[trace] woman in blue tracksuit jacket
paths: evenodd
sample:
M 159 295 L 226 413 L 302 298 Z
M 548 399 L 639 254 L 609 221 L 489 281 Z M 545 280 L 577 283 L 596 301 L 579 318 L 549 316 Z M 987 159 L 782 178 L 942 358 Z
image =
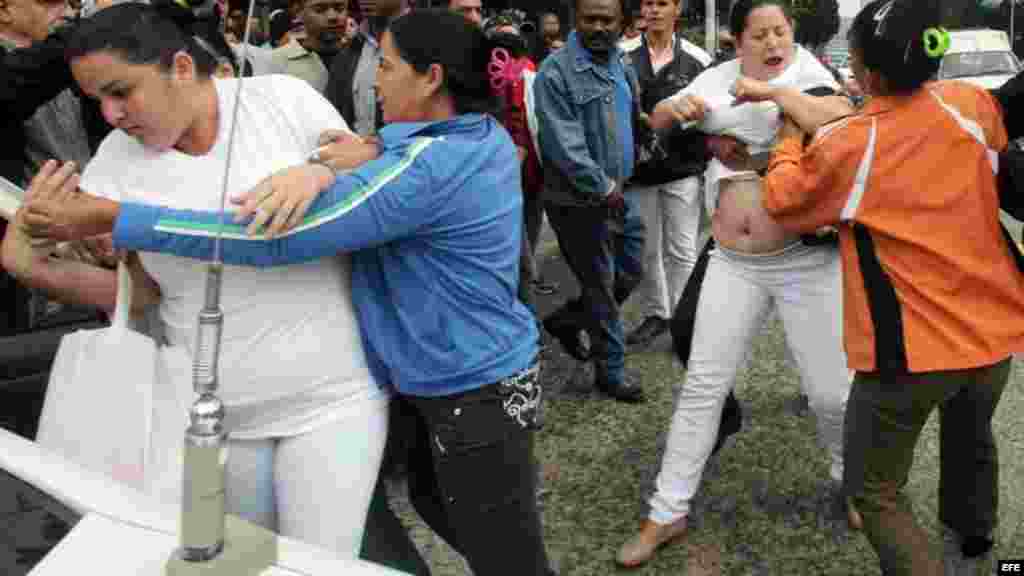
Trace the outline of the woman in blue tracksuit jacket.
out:
M 541 391 L 538 375 L 538 334 L 532 314 L 517 298 L 522 200 L 519 165 L 514 144 L 506 131 L 486 112 L 493 100 L 487 66 L 492 55 L 483 35 L 460 17 L 443 11 L 415 11 L 395 21 L 382 41 L 383 59 L 377 82 L 386 125 L 379 133 L 379 156 L 337 177 L 320 165 L 292 168 L 253 191 L 268 206 L 287 195 L 297 173 L 325 186 L 297 227 L 275 238 L 248 235 L 243 226 L 226 225 L 221 252 L 227 265 L 275 266 L 312 260 L 340 252 L 352 253 L 352 293 L 370 365 L 379 381 L 388 383 L 417 416 L 418 431 L 410 460 L 410 498 L 430 526 L 467 558 L 476 575 L 547 575 L 549 571 L 535 500 L 537 479 L 532 440 Z M 74 236 L 113 231 L 114 247 L 206 259 L 212 255 L 220 215 L 109 201 L 83 195 L 75 210 L 63 212 L 42 196 L 28 210 L 35 214 L 36 232 L 57 235 L 44 222 L 76 220 Z

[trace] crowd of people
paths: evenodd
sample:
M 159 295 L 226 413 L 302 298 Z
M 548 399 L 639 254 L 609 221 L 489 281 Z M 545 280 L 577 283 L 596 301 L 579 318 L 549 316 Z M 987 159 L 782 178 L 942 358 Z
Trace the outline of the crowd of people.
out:
M 851 526 L 864 532 L 885 575 L 989 574 L 998 508 L 998 457 L 990 421 L 1010 375 L 1011 356 L 1024 348 L 1024 258 L 999 221 L 1000 201 L 1021 186 L 998 171 L 1010 140 L 1024 136 L 1020 113 L 1024 76 L 990 93 L 959 82 L 932 82 L 945 44 L 938 0 L 873 0 L 859 12 L 848 35 L 858 100 L 812 52 L 796 44 L 788 0 L 734 0 L 725 35 L 737 52 L 710 55 L 677 31 L 683 0 L 575 0 L 571 27 L 551 13 L 489 12 L 480 0 L 450 0 L 447 9 L 414 8 L 404 0 L 292 0 L 251 21 L 237 6 L 170 0 L 96 3 L 75 14 L 60 0 L 12 0 L 0 6 L 0 99 L 9 111 L 0 175 L 29 188 L 25 204 L 3 230 L 2 262 L 9 279 L 63 301 L 112 311 L 117 295 L 116 263 L 128 266 L 135 286 L 132 310 L 156 316 L 166 361 L 187 372 L 205 289 L 203 264 L 218 242 L 224 263 L 222 389 L 230 447 L 226 491 L 227 511 L 282 534 L 419 575 L 431 572 L 388 505 L 380 470 L 386 444 L 406 452 L 404 476 L 416 512 L 482 576 L 555 574 L 543 540 L 534 442 L 545 383 L 539 355 L 542 331 L 591 372 L 593 388 L 620 402 L 645 401 L 643 384 L 628 368 L 628 355 L 670 331 L 684 366 L 649 513 L 617 552 L 618 565 L 636 568 L 688 532 L 688 515 L 707 460 L 740 425 L 733 382 L 767 309 L 777 310 L 829 464 L 825 485 Z M 941 554 L 918 525 L 903 494 L 919 433 L 935 408 L 941 415 L 939 517 L 946 533 Z M 534 253 L 546 220 L 580 292 L 552 314 L 539 318 L 534 297 L 561 290 L 542 276 Z M 180 500 L 181 483 L 153 480 L 144 487 L 161 500 Z M 627 332 L 620 309 L 631 296 L 640 300 L 644 320 Z M 712 238 L 701 246 L 699 228 L 706 213 Z M 54 254 L 54 241 L 81 247 Z

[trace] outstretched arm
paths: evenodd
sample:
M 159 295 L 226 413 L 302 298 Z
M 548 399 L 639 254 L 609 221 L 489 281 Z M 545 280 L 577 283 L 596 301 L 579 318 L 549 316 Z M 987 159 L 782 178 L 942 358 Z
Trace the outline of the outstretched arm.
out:
M 762 200 L 765 208 L 775 221 L 788 230 L 801 233 L 811 233 L 824 226 L 837 224 L 856 217 L 856 201 L 849 201 L 856 188 L 858 165 L 867 150 L 867 141 L 862 130 L 846 130 L 838 134 L 830 134 L 814 142 L 805 149 L 803 144 L 804 132 L 791 120 L 786 120 L 779 134 L 778 142 L 772 155 L 762 185 Z
M 295 229 L 276 237 L 250 235 L 246 224 L 232 222 L 232 215 L 227 216 L 221 237 L 224 262 L 237 265 L 270 266 L 303 262 L 386 243 L 396 238 L 408 235 L 437 217 L 445 204 L 446 196 L 432 184 L 436 168 L 421 158 L 438 140 L 431 138 L 414 138 L 405 146 L 391 149 L 356 170 L 336 177 L 324 166 L 304 165 L 286 170 L 269 178 L 251 196 L 258 200 L 271 198 L 275 204 L 270 211 L 288 216 L 302 211 L 293 206 L 282 211 L 278 198 L 288 198 L 290 194 L 278 194 L 278 187 L 309 186 L 314 194 L 320 192 Z M 221 214 L 217 212 L 178 210 L 157 206 L 116 202 L 76 192 L 69 201 L 53 202 L 33 197 L 28 203 L 29 232 L 34 236 L 66 240 L 113 231 L 115 246 L 120 249 L 168 253 L 190 258 L 210 259 L 220 226 Z M 33 185 L 45 186 L 37 175 Z
M 98 308 L 112 314 L 117 296 L 117 282 L 116 271 L 78 260 L 54 256 L 49 248 L 34 247 L 17 220 L 8 225 L 2 244 L 2 266 L 23 285 L 40 290 L 55 300 L 63 303 Z M 159 302 L 160 294 L 158 286 L 142 267 L 135 253 L 130 253 L 127 262 L 134 286 L 131 310 L 134 315 Z
M 733 86 L 733 93 L 738 103 L 746 102 L 773 101 L 778 104 L 784 114 L 791 119 L 806 133 L 813 134 L 823 125 L 854 112 L 853 106 L 849 99 L 838 95 L 830 88 L 824 87 L 812 89 L 805 92 L 794 88 L 774 85 L 742 76 Z

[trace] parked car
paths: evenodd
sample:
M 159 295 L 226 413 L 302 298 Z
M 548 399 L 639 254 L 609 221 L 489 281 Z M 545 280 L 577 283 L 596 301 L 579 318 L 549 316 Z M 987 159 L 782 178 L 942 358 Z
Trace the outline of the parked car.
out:
M 1021 64 L 1011 49 L 1007 34 L 1001 30 L 978 29 L 950 31 L 951 46 L 942 60 L 938 74 L 938 80 L 959 79 L 976 85 L 985 89 L 997 88 L 1015 75 L 1021 69 Z

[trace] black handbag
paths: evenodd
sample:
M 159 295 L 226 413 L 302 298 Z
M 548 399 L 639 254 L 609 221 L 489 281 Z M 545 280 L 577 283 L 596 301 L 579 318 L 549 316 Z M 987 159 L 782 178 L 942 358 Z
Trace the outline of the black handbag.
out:
M 684 367 L 688 364 L 695 320 L 701 288 L 709 261 L 710 253 L 714 246 L 714 239 L 709 239 L 701 253 L 688 279 L 683 292 L 675 308 L 669 327 L 674 349 L 678 358 Z
M 1024 149 L 1019 142 L 1015 141 L 1010 144 L 1005 151 L 999 154 L 999 168 L 997 180 L 1000 208 L 1018 221 L 1024 221 Z M 1001 227 L 1009 248 L 1020 270 L 1024 273 L 1024 257 L 1015 241 L 1005 225 L 1001 223 Z
M 1024 221 L 1024 151 L 1018 143 L 1011 143 L 1004 152 L 999 154 L 999 170 L 997 180 L 1000 204 L 1000 208 L 1017 220 Z

